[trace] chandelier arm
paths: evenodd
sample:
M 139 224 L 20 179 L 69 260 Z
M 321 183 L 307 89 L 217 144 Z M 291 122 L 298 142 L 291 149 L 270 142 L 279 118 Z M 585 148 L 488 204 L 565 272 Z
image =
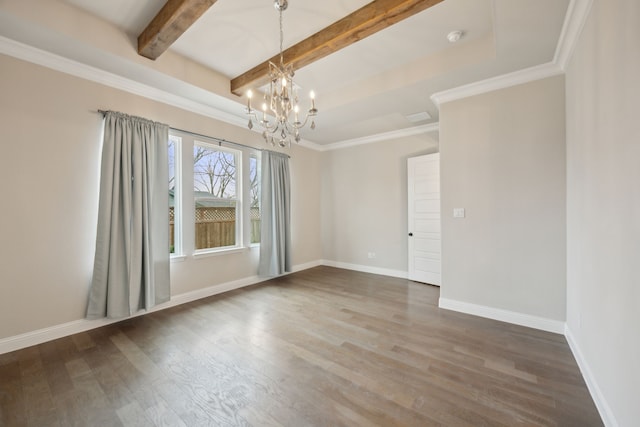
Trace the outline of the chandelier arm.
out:
M 312 117 L 308 114 L 306 114 L 305 117 L 304 121 L 299 125 L 299 128 L 301 128 L 305 127 L 308 122 L 309 118 L 310 117 Z
M 270 134 L 276 134 L 280 127 L 278 123 L 278 126 L 273 126 L 270 128 L 265 128 L 265 132 L 266 131 Z
M 274 132 L 278 129 L 277 122 L 273 124 L 271 122 L 267 121 L 260 121 L 260 125 L 264 128 L 263 129 L 271 133 L 276 133 Z
M 301 129 L 305 127 L 311 117 L 313 121 L 313 118 L 317 116 L 317 114 L 312 114 L 306 113 L 305 117 L 303 122 L 299 122 L 299 125 L 291 124 L 297 129 Z
M 265 119 L 258 118 L 258 117 L 255 112 L 257 110 L 252 110 L 252 112 L 251 113 L 247 113 L 250 117 L 258 123 L 259 123 L 262 128 L 271 132 L 275 131 L 277 122 L 274 123 L 276 124 L 272 124 L 268 119 L 264 118 Z

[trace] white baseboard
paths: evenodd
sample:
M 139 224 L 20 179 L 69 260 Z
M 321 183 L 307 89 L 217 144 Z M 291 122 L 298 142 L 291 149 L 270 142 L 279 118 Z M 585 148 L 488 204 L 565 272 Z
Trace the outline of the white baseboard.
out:
M 565 326 L 564 322 L 511 311 L 485 306 L 454 300 L 443 298 L 439 298 L 439 308 L 451 310 L 510 323 L 555 333 L 564 334 Z
M 37 330 L 6 338 L 0 339 L 0 354 L 6 353 L 86 331 L 121 321 L 127 318 L 121 319 L 99 319 L 95 320 L 81 319 Z M 245 278 L 220 284 L 173 296 L 170 301 L 156 306 L 148 311 L 142 311 L 130 317 L 135 317 L 169 308 L 233 290 L 256 284 L 269 279 L 256 276 L 252 276 Z M 294 266 L 291 269 L 295 272 L 322 265 L 322 261 L 319 260 Z
M 592 372 L 582 353 L 575 337 L 568 326 L 569 325 L 565 325 L 564 334 L 588 388 L 605 426 L 610 427 L 618 427 L 619 425 L 612 411 L 595 379 L 595 377 Z
M 292 273 L 305 270 L 308 269 L 323 265 L 323 261 L 321 260 L 317 260 L 302 264 L 300 264 L 296 265 L 292 267 Z
M 375 274 L 394 277 L 405 279 L 407 279 L 408 275 L 407 271 L 397 270 L 388 269 L 368 266 L 346 263 L 328 260 L 323 260 L 322 265 L 333 267 Z
M 56 339 L 104 326 L 115 322 L 117 320 L 105 319 L 91 320 L 83 319 L 70 322 L 49 327 L 6 338 L 0 339 L 0 354 L 3 354 Z
M 116 319 L 105 319 L 93 320 L 81 319 L 70 322 L 49 327 L 6 338 L 0 340 L 0 354 L 6 353 L 53 340 L 104 326 L 127 319 L 127 318 Z M 266 279 L 263 279 L 254 276 L 248 278 L 216 285 L 206 288 L 174 296 L 167 302 L 156 306 L 148 311 L 142 311 L 133 315 L 129 318 L 135 317 L 169 308 L 225 292 L 258 283 Z

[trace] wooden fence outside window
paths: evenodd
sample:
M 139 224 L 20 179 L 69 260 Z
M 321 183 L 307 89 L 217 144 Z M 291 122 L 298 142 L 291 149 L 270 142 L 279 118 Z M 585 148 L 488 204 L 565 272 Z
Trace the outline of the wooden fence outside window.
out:
M 235 246 L 236 230 L 235 222 L 236 220 L 236 213 L 234 207 L 196 207 L 195 230 L 195 249 L 204 249 L 231 246 Z M 258 243 L 260 240 L 260 215 L 259 208 L 251 208 L 251 243 Z M 171 206 L 169 210 L 170 244 L 172 249 L 174 246 L 174 210 Z

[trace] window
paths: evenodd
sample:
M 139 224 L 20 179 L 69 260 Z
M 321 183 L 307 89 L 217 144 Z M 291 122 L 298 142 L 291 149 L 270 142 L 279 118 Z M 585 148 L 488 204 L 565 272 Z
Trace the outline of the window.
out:
M 168 187 L 169 185 L 169 233 L 170 239 L 169 241 L 171 254 L 176 254 L 176 248 L 181 248 L 179 234 L 176 225 L 180 223 L 179 219 L 180 213 L 179 205 L 181 200 L 179 191 L 180 187 L 178 180 L 180 176 L 179 170 L 180 168 L 180 156 L 181 138 L 174 135 L 170 135 L 168 146 L 169 178 Z
M 195 209 L 195 250 L 236 246 L 240 236 L 240 221 L 236 220 L 241 207 L 238 196 L 241 188 L 238 181 L 238 170 L 240 166 L 241 153 L 235 150 L 214 146 L 201 142 L 194 143 L 193 158 L 194 169 L 193 176 L 194 205 Z
M 260 151 L 247 147 L 229 147 L 215 140 L 172 129 L 168 145 L 169 153 L 169 215 L 170 251 L 173 258 L 178 258 L 192 254 L 223 253 L 230 250 L 236 250 L 260 243 L 260 208 L 259 203 L 260 181 Z
M 259 174 L 260 172 L 258 159 L 256 155 L 251 155 L 249 159 L 250 205 L 250 219 L 251 227 L 250 244 L 256 244 L 260 242 L 260 191 L 259 181 L 260 177 Z

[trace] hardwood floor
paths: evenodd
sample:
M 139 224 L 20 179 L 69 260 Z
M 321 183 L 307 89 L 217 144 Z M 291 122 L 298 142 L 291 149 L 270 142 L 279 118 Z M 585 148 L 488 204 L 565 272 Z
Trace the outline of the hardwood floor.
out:
M 440 289 L 410 281 L 326 267 L 319 267 L 253 286 L 0 356 L 0 426 L 436 426 L 598 426 L 603 425 L 564 337 L 436 308 Z

